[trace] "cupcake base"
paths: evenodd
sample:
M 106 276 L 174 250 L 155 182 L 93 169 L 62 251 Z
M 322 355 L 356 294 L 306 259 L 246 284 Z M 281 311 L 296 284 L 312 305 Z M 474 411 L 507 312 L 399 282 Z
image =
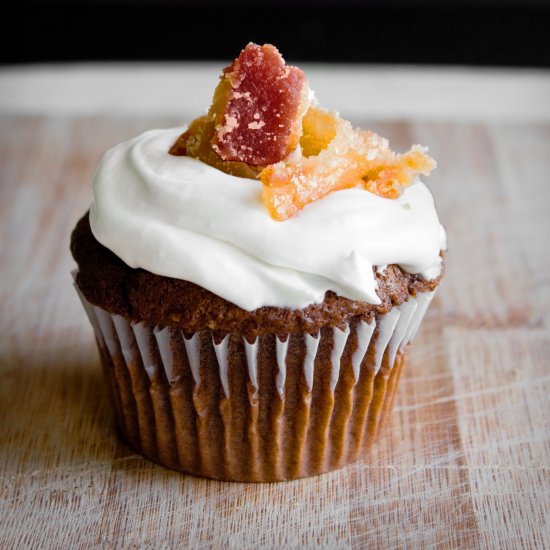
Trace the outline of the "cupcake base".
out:
M 338 468 L 355 461 L 374 440 L 387 419 L 406 359 L 406 350 L 434 293 L 417 295 L 369 324 L 355 319 L 343 330 L 325 327 L 317 334 L 259 335 L 253 343 L 234 333 L 218 340 L 210 330 L 185 335 L 179 329 L 132 322 L 91 304 L 79 293 L 95 331 L 104 372 L 124 437 L 135 450 L 152 461 L 172 469 L 198 476 L 231 481 L 264 482 L 287 480 L 316 475 Z

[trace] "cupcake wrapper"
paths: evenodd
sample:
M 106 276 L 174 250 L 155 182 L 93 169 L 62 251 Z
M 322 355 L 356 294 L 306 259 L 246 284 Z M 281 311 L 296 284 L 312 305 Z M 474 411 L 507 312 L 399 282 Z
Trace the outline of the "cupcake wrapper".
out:
M 274 481 L 316 475 L 354 461 L 375 438 L 390 410 L 398 380 L 405 362 L 405 349 L 414 336 L 434 293 L 420 294 L 380 318 L 378 323 L 352 322 L 344 329 L 324 328 L 317 334 L 261 335 L 253 343 L 236 334 L 228 334 L 218 342 L 208 330 L 189 335 L 176 328 L 155 326 L 146 322 L 134 323 L 89 303 L 76 288 L 93 327 L 122 433 L 132 447 L 151 460 L 186 473 L 218 479 L 245 481 Z

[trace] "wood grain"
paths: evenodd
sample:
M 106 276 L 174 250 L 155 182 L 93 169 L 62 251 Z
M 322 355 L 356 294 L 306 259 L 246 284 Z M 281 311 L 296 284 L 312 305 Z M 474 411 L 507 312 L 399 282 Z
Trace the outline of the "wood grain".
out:
M 256 485 L 216 482 L 187 477 L 154 465 L 134 454 L 116 435 L 91 330 L 70 283 L 69 231 L 90 203 L 89 177 L 104 149 L 145 129 L 178 123 L 170 118 L 54 117 L 2 115 L 0 123 L 0 548 L 221 548 L 550 548 L 550 263 L 548 207 L 550 203 L 550 125 L 514 123 L 356 122 L 382 132 L 400 149 L 415 141 L 429 145 L 440 166 L 430 181 L 449 239 L 448 274 L 419 334 L 399 390 L 395 410 L 379 442 L 364 459 L 350 467 L 316 478 L 287 483 Z

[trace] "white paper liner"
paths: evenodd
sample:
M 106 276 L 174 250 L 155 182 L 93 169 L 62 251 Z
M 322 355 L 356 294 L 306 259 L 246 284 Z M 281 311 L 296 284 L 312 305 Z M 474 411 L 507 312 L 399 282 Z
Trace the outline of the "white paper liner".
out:
M 259 336 L 252 342 L 237 334 L 225 335 L 221 341 L 209 330 L 188 334 L 175 327 L 154 325 L 146 322 L 135 323 L 90 304 L 76 288 L 95 332 L 122 434 L 133 448 L 151 460 L 185 473 L 234 481 L 277 481 L 319 474 L 352 462 L 374 441 L 390 410 L 399 377 L 406 360 L 403 349 L 415 335 L 434 293 L 420 294 L 369 323 L 355 321 L 340 328 L 324 328 L 316 334 L 268 334 Z
M 131 328 L 131 327 L 126 319 L 119 315 L 112 315 L 112 319 L 116 333 L 118 336 L 121 349 L 124 358 L 127 364 L 130 364 L 133 360 L 133 354 L 132 347 L 135 337 Z
M 286 379 L 286 357 L 288 349 L 289 337 L 287 337 L 285 341 L 280 340 L 278 336 L 276 336 L 276 355 L 277 359 L 278 371 L 276 382 L 277 388 L 280 395 L 283 396 L 284 392 L 284 387 Z
M 320 340 L 320 334 L 313 336 L 306 333 L 305 337 L 306 343 L 306 356 L 304 362 L 304 373 L 307 386 L 310 393 L 313 387 L 314 365 L 315 359 L 317 352 Z
M 189 363 L 195 383 L 199 385 L 201 380 L 200 375 L 200 333 L 195 333 L 189 338 L 184 337 L 184 342 Z
M 349 325 L 347 325 L 344 331 L 343 331 L 338 328 L 333 328 L 333 347 L 331 355 L 331 362 L 332 366 L 330 387 L 332 392 L 335 389 L 338 381 L 340 369 L 340 363 L 350 331 Z
M 226 398 L 229 398 L 228 366 L 228 354 L 229 334 L 227 334 L 220 343 L 216 344 L 212 336 L 212 340 L 218 362 L 220 374 L 220 378 L 221 382 Z
M 126 363 L 130 364 L 133 359 L 132 342 L 136 341 L 145 370 L 151 380 L 155 376 L 156 368 L 150 345 L 151 328 L 145 323 L 131 323 L 119 315 L 111 314 L 96 306 L 90 304 L 75 284 L 77 291 L 100 344 L 112 357 L 120 350 Z M 374 372 L 378 373 L 387 351 L 388 365 L 392 367 L 398 351 L 406 346 L 413 339 L 434 295 L 434 292 L 418 294 L 383 316 L 379 323 L 375 348 Z M 154 326 L 153 331 L 167 381 L 172 385 L 177 379 L 174 372 L 174 358 L 170 343 L 178 328 Z M 374 320 L 369 324 L 361 321 L 356 327 L 357 345 L 351 359 L 355 382 L 359 379 L 360 367 L 376 329 L 376 324 Z M 338 384 L 341 360 L 350 334 L 350 325 L 343 330 L 334 327 L 331 360 L 332 366 L 330 387 L 333 392 Z M 321 337 L 320 333 L 314 336 L 305 333 L 306 354 L 304 362 L 304 375 L 308 391 L 312 391 L 314 376 L 314 364 Z M 200 385 L 200 332 L 187 337 L 182 333 L 189 364 L 196 386 Z M 230 398 L 228 375 L 228 358 L 229 334 L 220 343 L 212 341 L 219 367 L 220 381 L 226 398 Z M 286 378 L 286 359 L 290 339 L 289 335 L 284 340 L 276 336 L 276 353 L 278 370 L 276 378 L 276 386 L 279 393 L 283 397 Z M 257 368 L 258 338 L 251 344 L 243 337 L 250 383 L 257 392 L 259 388 Z
M 143 362 L 144 367 L 150 379 L 154 378 L 156 371 L 156 367 L 155 363 L 152 359 L 152 351 L 150 345 L 150 331 L 146 324 L 147 323 L 140 323 L 132 324 L 132 329 L 134 333 Z
M 409 326 L 409 328 L 405 335 L 404 340 L 405 345 L 412 341 L 431 302 L 437 290 L 427 293 L 420 293 L 416 295 L 417 308 Z
M 106 346 L 111 356 L 114 356 L 117 352 L 117 344 L 112 317 L 109 313 L 96 306 L 92 306 L 92 310 L 98 323 L 104 345 Z
M 356 330 L 358 339 L 358 346 L 352 357 L 352 366 L 356 385 L 359 379 L 360 367 L 366 353 L 376 326 L 375 320 L 372 320 L 370 324 L 363 321 L 360 322 Z
M 258 348 L 258 337 L 256 340 L 251 344 L 245 338 L 244 340 L 246 356 L 248 368 L 249 378 L 252 385 L 257 392 L 259 386 L 258 383 L 257 360 Z
M 173 352 L 170 345 L 172 333 L 172 329 L 168 327 L 161 328 L 157 326 L 152 330 L 156 339 L 166 377 L 169 383 L 175 383 L 174 368 L 174 361 Z
M 388 364 L 393 366 L 397 352 L 403 341 L 406 332 L 417 308 L 417 304 L 416 300 L 410 300 L 405 302 L 399 306 L 400 313 L 397 324 L 396 324 L 392 335 L 388 345 Z
M 386 348 L 393 334 L 400 316 L 401 312 L 399 307 L 394 307 L 386 314 L 382 318 L 378 326 L 378 336 L 375 345 L 376 352 L 375 355 L 375 374 L 377 374 L 382 364 L 382 362 Z

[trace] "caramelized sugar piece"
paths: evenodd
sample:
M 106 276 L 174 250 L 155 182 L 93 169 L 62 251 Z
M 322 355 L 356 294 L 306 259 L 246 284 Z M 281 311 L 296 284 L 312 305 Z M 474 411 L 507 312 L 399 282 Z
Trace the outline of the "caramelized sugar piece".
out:
M 388 149 L 389 153 L 386 160 L 375 164 L 363 177 L 364 185 L 365 189 L 375 194 L 392 199 L 398 198 L 402 192 L 404 188 L 412 184 L 419 174 L 428 176 L 436 166 L 435 160 L 427 154 L 427 149 L 419 145 L 413 145 L 409 151 L 403 154 L 395 154 Z M 362 134 L 369 134 L 367 131 Z
M 324 149 L 326 149 L 335 136 L 337 129 L 338 117 L 332 112 L 316 107 L 310 107 L 302 119 L 302 135 L 300 139 L 300 143 L 302 154 L 306 157 L 317 155 Z
M 390 150 L 388 141 L 371 132 L 361 132 L 354 130 L 350 123 L 330 113 L 333 118 L 336 130 L 334 137 L 317 155 L 305 156 L 296 163 L 280 162 L 264 169 L 259 175 L 263 185 L 263 201 L 273 218 L 280 221 L 290 218 L 305 206 L 337 190 L 361 186 L 372 192 L 387 198 L 398 197 L 402 189 L 413 182 L 418 173 L 428 174 L 436 163 L 421 149 L 416 147 L 403 155 L 396 155 Z M 317 150 L 325 141 L 314 139 L 305 141 L 306 145 L 312 151 Z
M 360 185 L 363 172 L 360 155 L 356 152 L 363 147 L 364 141 L 360 135 L 354 132 L 350 123 L 337 118 L 337 132 L 328 146 L 315 156 L 303 157 L 296 163 L 280 162 L 264 169 L 260 174 L 260 179 L 264 185 L 262 199 L 274 219 L 281 221 L 293 216 L 306 205 L 320 199 L 332 191 Z
M 211 141 L 215 133 L 215 125 L 209 116 L 203 116 L 194 120 L 171 148 L 169 153 L 176 156 L 187 156 L 195 158 L 224 172 L 232 175 L 240 177 L 257 179 L 260 169 L 254 166 L 250 166 L 243 162 L 231 162 L 223 161 L 219 155 L 212 148 Z
M 298 145 L 301 132 L 301 121 L 309 103 L 308 95 L 309 91 L 304 73 L 300 69 L 287 65 L 276 48 L 270 45 L 260 46 L 250 42 L 231 65 L 225 69 L 215 93 L 209 115 L 215 124 L 215 133 L 212 140 L 212 147 L 224 161 L 240 161 L 255 166 L 265 166 L 281 161 Z

